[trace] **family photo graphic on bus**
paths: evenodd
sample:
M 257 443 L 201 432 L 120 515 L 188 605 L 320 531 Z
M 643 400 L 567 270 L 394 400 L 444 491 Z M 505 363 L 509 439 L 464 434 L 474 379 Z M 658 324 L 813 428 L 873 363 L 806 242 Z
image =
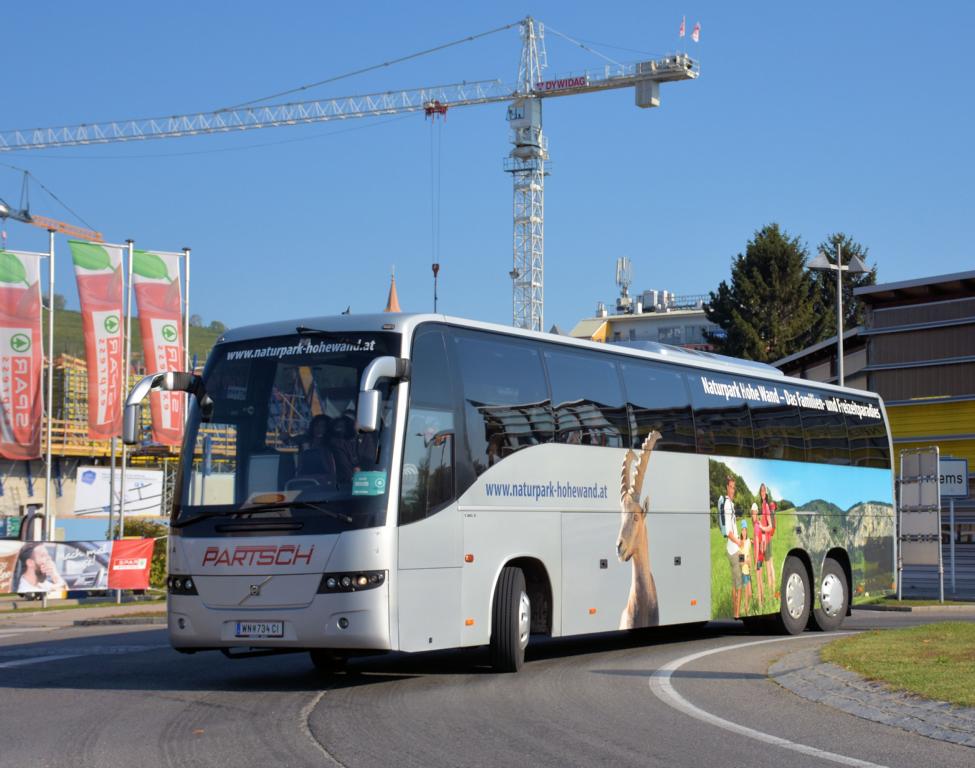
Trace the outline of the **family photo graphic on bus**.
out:
M 731 618 L 768 615 L 779 611 L 782 567 L 789 552 L 798 549 L 806 552 L 821 563 L 834 546 L 856 553 L 851 569 L 853 578 L 850 588 L 854 599 L 887 590 L 893 565 L 889 543 L 893 530 L 893 493 L 889 473 L 875 468 L 787 462 L 759 459 L 722 457 L 709 460 L 709 480 L 712 515 L 711 538 L 712 562 L 712 615 Z

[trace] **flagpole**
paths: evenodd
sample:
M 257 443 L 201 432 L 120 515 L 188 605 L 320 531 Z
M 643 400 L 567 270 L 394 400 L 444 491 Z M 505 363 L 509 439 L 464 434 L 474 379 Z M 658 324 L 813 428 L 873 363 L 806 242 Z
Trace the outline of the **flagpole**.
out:
M 189 343 L 190 315 L 190 261 L 191 249 L 188 247 L 183 247 L 183 252 L 185 268 L 185 282 L 184 325 L 184 370 L 191 373 L 190 363 L 191 361 Z M 184 417 L 188 417 L 188 408 L 184 408 Z
M 49 246 L 48 257 L 49 271 L 48 288 L 49 316 L 47 362 L 47 395 L 46 442 L 46 458 L 44 508 L 45 512 L 43 538 L 46 542 L 53 540 L 53 527 L 54 513 L 51 507 L 52 423 L 53 384 L 54 363 L 53 354 L 54 324 L 54 301 L 55 233 L 54 229 L 49 229 Z M 42 607 L 47 607 L 47 592 L 43 596 Z
M 127 239 L 127 267 L 125 347 L 123 359 L 123 384 L 121 401 L 123 409 L 126 398 L 129 378 L 128 373 L 131 362 L 131 345 L 132 337 L 131 333 L 132 311 L 132 282 L 134 243 L 133 239 Z M 113 538 L 118 539 L 124 535 L 126 483 L 127 446 L 124 442 L 122 446 L 119 509 L 118 517 L 119 521 L 118 528 Z M 121 604 L 121 589 L 117 589 L 116 594 L 116 602 Z
M 54 300 L 55 250 L 55 230 L 49 229 L 49 278 L 48 283 L 49 305 L 48 352 L 47 408 L 46 435 L 47 446 L 46 457 L 45 502 L 46 540 L 53 540 L 53 522 L 55 514 L 51 507 L 52 429 L 53 384 L 54 368 Z

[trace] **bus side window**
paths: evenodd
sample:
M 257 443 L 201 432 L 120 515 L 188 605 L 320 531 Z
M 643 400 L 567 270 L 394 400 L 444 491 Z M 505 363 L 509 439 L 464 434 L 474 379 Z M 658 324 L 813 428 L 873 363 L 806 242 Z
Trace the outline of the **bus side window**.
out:
M 399 515 L 399 524 L 403 525 L 420 520 L 438 511 L 455 498 L 454 485 L 454 461 L 455 433 L 453 398 L 443 336 L 439 329 L 425 330 L 421 328 L 417 333 L 413 342 L 409 406 L 405 439 Z
M 630 411 L 631 427 L 631 447 L 639 448 L 651 431 L 655 430 L 661 434 L 661 441 L 657 444 L 659 449 L 678 452 L 695 452 L 695 436 L 693 416 L 685 379 L 682 373 L 660 365 L 634 360 L 625 360 L 620 366 Z
M 860 418 L 852 414 L 846 414 L 846 425 L 850 443 L 851 463 L 856 466 L 887 468 L 891 467 L 889 452 L 889 445 L 883 420 L 866 417 Z M 876 405 L 875 401 L 868 404 Z M 866 403 L 866 401 L 856 401 Z
M 750 406 L 755 445 L 755 457 L 760 458 L 799 461 L 805 461 L 805 451 L 801 419 L 798 406 L 757 403 L 753 401 Z M 763 382 L 751 382 L 755 385 L 763 385 Z
M 800 411 L 806 449 L 807 461 L 843 465 L 850 465 L 850 455 L 847 431 L 843 415 L 826 411 L 812 412 L 808 408 Z
M 553 418 L 541 358 L 536 345 L 522 340 L 473 331 L 453 331 L 451 337 L 462 385 L 468 447 L 472 466 L 477 475 L 522 448 L 553 441 Z
M 754 457 L 754 444 L 749 409 L 745 399 L 733 393 L 740 392 L 738 379 L 709 372 L 694 373 L 688 375 L 694 408 L 694 420 L 697 437 L 697 453 L 747 457 Z
M 628 429 L 625 402 L 617 370 L 612 359 L 570 350 L 545 350 L 544 355 L 551 388 L 557 442 L 575 444 L 623 447 L 628 436 Z

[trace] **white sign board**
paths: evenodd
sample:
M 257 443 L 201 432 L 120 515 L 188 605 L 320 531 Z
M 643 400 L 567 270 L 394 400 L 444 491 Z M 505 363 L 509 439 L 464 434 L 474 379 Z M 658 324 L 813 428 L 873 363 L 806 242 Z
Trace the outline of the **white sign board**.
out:
M 964 498 L 968 496 L 968 459 L 960 459 L 940 457 L 940 492 L 942 497 Z
M 128 467 L 126 473 L 125 515 L 130 516 L 158 517 L 163 515 L 162 507 L 163 485 L 163 471 Z M 110 467 L 92 466 L 78 466 L 75 487 L 74 516 L 88 518 L 108 516 L 111 481 L 111 471 Z M 117 468 L 115 474 L 115 509 L 119 508 L 119 496 L 121 488 L 121 470 Z

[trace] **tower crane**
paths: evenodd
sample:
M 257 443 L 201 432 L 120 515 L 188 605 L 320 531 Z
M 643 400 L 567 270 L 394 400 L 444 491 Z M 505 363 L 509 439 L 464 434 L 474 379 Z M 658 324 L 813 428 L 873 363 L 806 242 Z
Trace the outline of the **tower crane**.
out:
M 422 88 L 259 106 L 248 106 L 174 116 L 80 124 L 57 127 L 0 131 L 0 152 L 137 141 L 221 133 L 422 111 L 429 115 L 446 114 L 446 109 L 509 101 L 507 114 L 513 146 L 503 166 L 513 177 L 513 259 L 511 272 L 513 324 L 520 328 L 543 330 L 544 266 L 544 182 L 549 145 L 542 129 L 542 103 L 544 99 L 634 87 L 636 107 L 647 108 L 660 106 L 659 84 L 698 78 L 700 65 L 684 52 L 630 64 L 614 64 L 549 80 L 541 79 L 548 62 L 544 44 L 544 25 L 529 16 L 520 22 L 522 48 L 517 83 L 507 85 L 500 80 L 464 82 Z

